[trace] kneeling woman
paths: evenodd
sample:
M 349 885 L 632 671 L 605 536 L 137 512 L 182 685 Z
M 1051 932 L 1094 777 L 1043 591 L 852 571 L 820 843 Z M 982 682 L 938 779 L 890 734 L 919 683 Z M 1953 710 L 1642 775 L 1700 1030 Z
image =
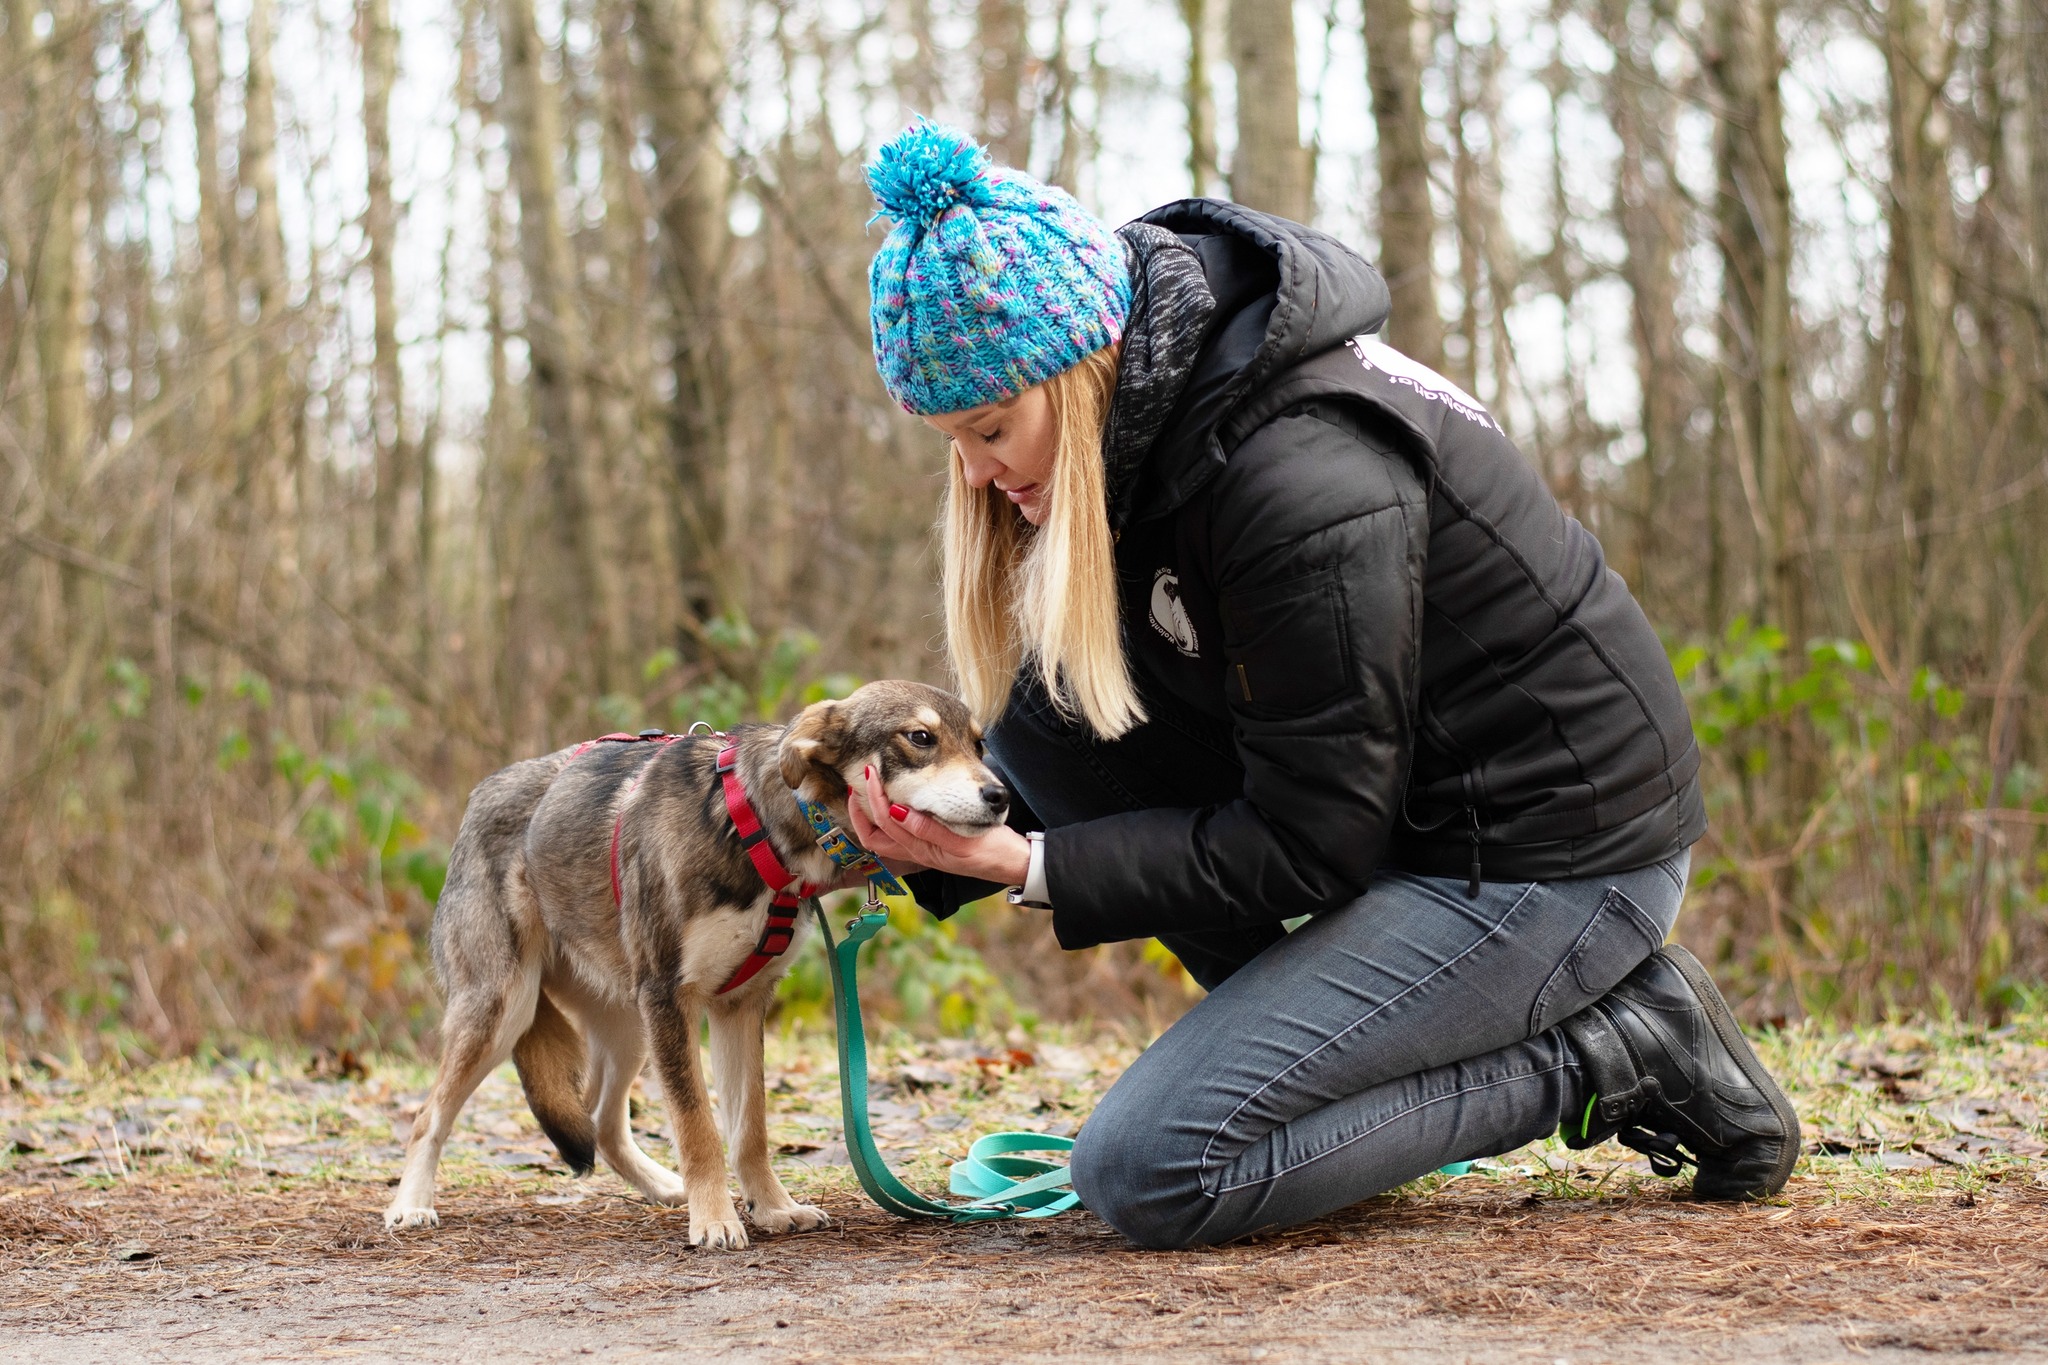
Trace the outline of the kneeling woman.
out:
M 1222 201 L 1176 202 L 1111 233 L 1063 192 L 997 166 L 961 134 L 921 122 L 882 148 L 868 175 L 891 228 L 870 271 L 876 364 L 892 396 L 951 439 L 943 589 L 950 661 L 1016 799 L 1010 827 L 968 840 L 871 792 L 856 831 L 941 916 L 1006 884 L 1023 903 L 1047 906 L 1064 948 L 1157 936 L 1210 993 L 1135 1062 L 1085 1124 L 1073 1157 L 1074 1184 L 1088 1207 L 1141 1245 L 1205 1244 L 1317 1217 L 1455 1161 L 1506 1151 L 1559 1129 L 1572 1147 L 1619 1135 L 1667 1172 L 1689 1160 L 1699 1198 L 1763 1198 L 1784 1186 L 1798 1151 L 1798 1122 L 1698 962 L 1667 947 L 1704 820 L 1690 720 L 1657 637 L 1591 534 L 1565 515 L 1489 414 L 1460 389 L 1379 342 L 1389 294 L 1371 265 L 1326 235 Z

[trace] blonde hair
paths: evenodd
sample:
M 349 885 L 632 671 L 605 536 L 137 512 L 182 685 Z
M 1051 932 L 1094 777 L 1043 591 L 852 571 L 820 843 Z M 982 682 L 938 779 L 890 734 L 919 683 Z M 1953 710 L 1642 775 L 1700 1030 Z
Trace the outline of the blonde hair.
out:
M 1020 668 L 1036 667 L 1048 696 L 1063 715 L 1082 718 L 1100 738 L 1118 738 L 1145 718 L 1124 657 L 1112 536 L 1109 528 L 1102 437 L 1118 373 L 1118 348 L 1104 347 L 1044 383 L 1056 432 L 1046 525 L 1034 528 L 992 483 L 977 490 L 967 483 L 957 443 L 950 453 L 948 498 L 942 520 L 943 580 L 949 657 L 961 692 L 977 719 L 988 725 L 1003 713 Z

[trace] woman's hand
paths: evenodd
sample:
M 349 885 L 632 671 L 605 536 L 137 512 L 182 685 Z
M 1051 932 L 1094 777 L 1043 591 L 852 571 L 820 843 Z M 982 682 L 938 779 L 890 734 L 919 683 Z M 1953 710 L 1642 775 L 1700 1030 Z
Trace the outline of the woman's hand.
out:
M 896 873 L 934 869 L 1007 885 L 1022 885 L 1029 871 L 1029 840 L 1004 824 L 974 836 L 959 835 L 925 813 L 891 804 L 872 766 L 864 770 L 864 787 L 849 794 L 849 819 L 854 837 Z

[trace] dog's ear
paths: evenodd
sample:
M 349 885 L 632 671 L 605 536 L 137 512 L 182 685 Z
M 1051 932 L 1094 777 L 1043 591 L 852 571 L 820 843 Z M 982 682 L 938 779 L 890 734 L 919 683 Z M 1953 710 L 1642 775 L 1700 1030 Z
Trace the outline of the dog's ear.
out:
M 780 767 L 786 784 L 793 790 L 800 789 L 806 776 L 814 772 L 832 773 L 837 782 L 837 764 L 846 733 L 844 711 L 837 702 L 826 700 L 807 707 L 786 730 L 780 746 Z

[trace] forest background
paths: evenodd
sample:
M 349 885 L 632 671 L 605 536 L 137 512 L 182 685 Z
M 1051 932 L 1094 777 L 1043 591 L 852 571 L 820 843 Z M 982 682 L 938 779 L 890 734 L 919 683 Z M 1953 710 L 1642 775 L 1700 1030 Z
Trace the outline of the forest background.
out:
M 2037 1009 L 2048 977 L 2048 631 L 2048 0 L 421 0 L 0 0 L 0 1058 L 159 1055 L 249 1033 L 404 1049 L 430 1032 L 437 1008 L 424 946 L 447 849 L 470 784 L 504 762 L 610 729 L 778 715 L 871 676 L 942 678 L 931 540 L 945 451 L 885 398 L 868 355 L 866 154 L 915 111 L 972 126 L 998 157 L 1072 189 L 1112 223 L 1186 193 L 1217 194 L 1326 227 L 1379 261 L 1395 293 L 1389 339 L 1482 398 L 1607 551 L 1668 641 L 1703 740 L 1712 823 L 1681 932 L 1756 1019 Z M 988 905 L 939 927 L 904 909 L 879 965 L 897 1018 L 952 1031 L 1074 1016 L 1157 1027 L 1191 990 L 1156 945 L 1057 954 L 1041 917 Z M 784 988 L 790 1018 L 816 1009 L 822 973 L 808 957 Z

